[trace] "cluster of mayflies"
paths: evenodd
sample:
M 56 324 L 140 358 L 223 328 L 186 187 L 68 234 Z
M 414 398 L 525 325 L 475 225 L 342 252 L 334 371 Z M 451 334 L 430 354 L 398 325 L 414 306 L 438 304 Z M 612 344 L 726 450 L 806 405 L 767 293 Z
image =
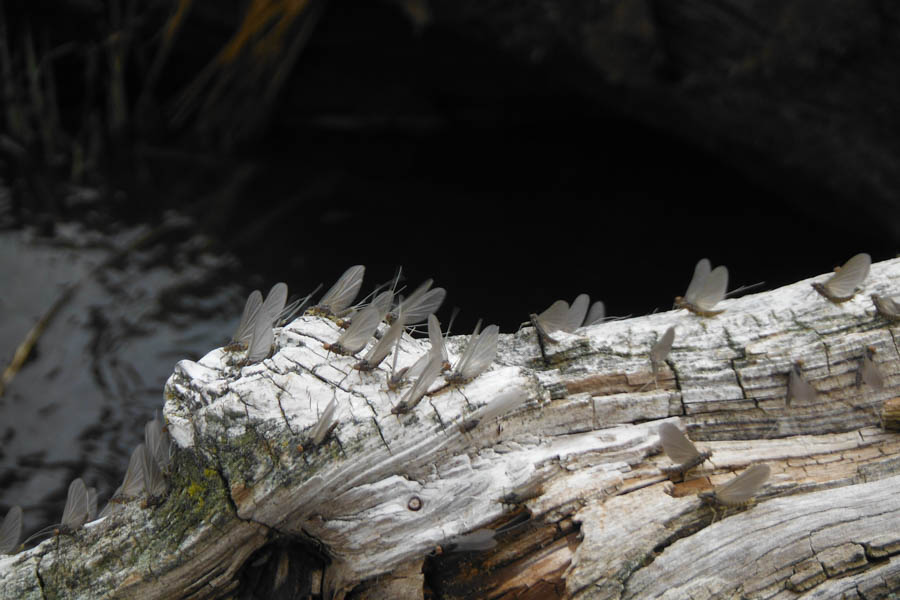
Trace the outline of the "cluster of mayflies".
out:
M 274 329 L 302 313 L 334 319 L 345 329 L 336 342 L 324 345 L 327 351 L 344 355 L 357 355 L 377 333 L 380 323 L 387 322 L 390 326 L 353 368 L 362 372 L 373 371 L 394 351 L 394 358 L 387 381 L 388 390 L 395 391 L 408 382 L 413 382 L 391 412 L 396 416 L 413 410 L 426 394 L 438 392 L 442 387 L 463 385 L 482 374 L 495 359 L 500 328 L 493 324 L 481 330 L 479 322 L 455 364 L 451 366 L 439 320 L 434 316 L 447 294 L 443 288 L 432 288 L 428 279 L 406 298 L 396 298 L 396 289 L 376 290 L 372 302 L 352 307 L 362 285 L 365 266 L 351 266 L 312 308 L 305 308 L 318 288 L 304 298 L 288 303 L 287 284 L 276 283 L 265 298 L 258 289 L 250 294 L 227 351 L 246 352 L 244 364 L 258 363 L 270 354 L 274 341 Z M 172 458 L 172 446 L 161 417 L 156 417 L 145 426 L 144 442 L 134 449 L 123 481 L 99 516 L 109 516 L 123 504 L 143 498 L 145 507 L 159 503 L 167 491 L 166 473 Z M 0 526 L 0 555 L 15 552 L 33 538 L 51 532 L 71 534 L 97 517 L 97 493 L 79 478 L 71 482 L 61 522 L 43 529 L 21 544 L 22 509 L 13 505 Z M 582 293 L 570 305 L 561 299 L 541 313 L 530 315 L 544 362 L 549 366 L 545 345 L 556 343 L 554 332 L 570 333 L 605 320 L 605 306 Z M 675 299 L 675 306 L 709 318 L 724 311 L 715 307 L 727 296 L 728 272 L 724 265 L 713 269 L 708 258 L 698 261 L 686 293 Z M 758 463 L 724 484 L 698 495 L 706 503 L 728 507 L 747 505 L 770 475 L 770 467 Z M 710 451 L 701 451 L 674 425 L 666 422 L 658 428 L 662 448 L 674 464 L 662 470 L 675 481 L 711 457 Z M 824 282 L 810 285 L 831 302 L 842 303 L 852 299 L 868 275 L 872 259 L 865 252 L 850 259 Z M 427 319 L 431 349 L 409 368 L 395 368 L 400 339 L 406 329 Z M 460 423 L 459 430 L 465 433 L 516 408 L 527 398 L 521 390 L 512 390 L 493 399 Z M 803 377 L 801 361 L 794 361 L 788 374 L 786 405 L 815 403 L 817 390 Z M 866 347 L 857 370 L 857 385 L 866 384 L 876 391 L 884 388 L 884 380 L 874 360 L 875 347 Z M 335 418 L 337 399 L 333 398 L 308 433 L 308 446 L 321 445 L 338 424 Z M 648 351 L 654 383 L 674 344 L 675 326 L 664 331 Z M 460 550 L 481 550 L 493 547 L 494 530 L 482 529 L 453 539 Z M 887 320 L 900 321 L 900 303 L 889 297 L 871 294 L 877 314 Z M 444 386 L 432 389 L 434 382 L 446 371 Z

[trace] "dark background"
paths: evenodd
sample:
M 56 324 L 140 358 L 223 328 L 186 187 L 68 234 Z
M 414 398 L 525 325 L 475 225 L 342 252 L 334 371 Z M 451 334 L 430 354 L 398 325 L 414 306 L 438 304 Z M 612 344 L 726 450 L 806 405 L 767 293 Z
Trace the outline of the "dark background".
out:
M 684 292 L 698 258 L 729 266 L 730 288 L 762 282 L 768 289 L 823 273 L 863 250 L 879 261 L 896 255 L 897 214 L 873 218 L 859 206 L 865 199 L 841 194 L 804 168 L 786 169 L 776 146 L 768 154 L 705 136 L 703 141 L 678 134 L 680 114 L 660 100 L 651 119 L 637 118 L 627 89 L 599 76 L 579 53 L 561 44 L 543 50 L 539 61 L 496 42 L 491 30 L 439 19 L 419 28 L 399 2 L 317 2 L 289 26 L 287 39 L 309 34 L 293 60 L 260 66 L 247 56 L 218 70 L 209 66 L 240 25 L 245 3 L 199 3 L 183 20 L 165 59 L 154 68 L 176 2 L 158 2 L 131 14 L 126 4 L 79 2 L 4 4 L 4 28 L 15 95 L 5 106 L 20 108 L 30 126 L 12 128 L 8 109 L 2 147 L 4 195 L 0 210 L 5 236 L 26 233 L 43 244 L 56 240 L 60 225 L 73 222 L 109 238 L 134 227 L 158 228 L 173 211 L 189 218 L 188 225 L 145 244 L 178 274 L 193 254 L 173 250 L 200 238 L 204 253 L 228 259 L 228 267 L 179 292 L 193 297 L 200 308 L 192 312 L 181 302 L 154 301 L 153 319 L 141 322 L 140 336 L 162 323 L 193 319 L 237 320 L 245 293 L 283 279 L 296 295 L 333 282 L 348 265 L 368 266 L 364 293 L 402 266 L 411 286 L 430 276 L 449 293 L 439 316 L 445 324 L 452 306 L 462 309 L 453 332 L 468 332 L 479 317 L 510 333 L 532 313 L 582 292 L 604 301 L 611 315 L 639 315 L 670 308 L 673 297 Z M 15 381 L 0 402 L 7 447 L 29 430 L 30 449 L 0 455 L 0 509 L 20 501 L 35 524 L 58 515 L 69 479 L 81 475 L 100 488 L 101 504 L 115 486 L 152 410 L 161 406 L 162 385 L 175 360 L 198 357 L 229 339 L 230 329 L 174 344 L 128 371 L 157 370 L 164 375 L 147 380 L 135 408 L 104 387 L 104 428 L 75 423 L 75 448 L 66 448 L 59 432 L 42 430 L 42 412 L 20 412 L 42 392 Z M 53 71 L 40 83 L 56 110 L 37 106 L 29 87 L 28 38 Z M 41 448 L 56 445 L 49 453 L 80 455 L 66 464 L 42 459 Z M 34 319 L 56 298 L 57 287 L 48 284 L 45 304 L 36 303 Z M 20 339 L 3 340 L 3 357 L 8 360 Z M 115 344 L 93 363 L 117 360 Z M 265 96 L 276 71 L 285 80 Z M 204 294 L 222 301 L 202 310 Z M 56 469 L 46 481 L 34 482 L 49 466 Z M 108 448 L 102 460 L 95 455 L 97 445 Z M 96 329 L 97 318 L 78 326 Z

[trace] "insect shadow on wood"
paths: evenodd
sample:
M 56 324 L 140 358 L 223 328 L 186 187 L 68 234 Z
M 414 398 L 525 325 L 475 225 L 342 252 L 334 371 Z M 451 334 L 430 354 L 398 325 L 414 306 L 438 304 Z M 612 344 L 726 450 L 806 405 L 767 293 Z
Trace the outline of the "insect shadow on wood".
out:
M 715 306 L 724 299 L 726 293 L 728 280 L 728 272 L 726 267 L 722 266 L 711 269 L 711 262 L 704 257 L 696 264 L 694 273 L 684 296 L 675 297 L 675 308 L 684 308 L 700 316 L 711 317 L 724 312 L 724 309 L 715 311 Z

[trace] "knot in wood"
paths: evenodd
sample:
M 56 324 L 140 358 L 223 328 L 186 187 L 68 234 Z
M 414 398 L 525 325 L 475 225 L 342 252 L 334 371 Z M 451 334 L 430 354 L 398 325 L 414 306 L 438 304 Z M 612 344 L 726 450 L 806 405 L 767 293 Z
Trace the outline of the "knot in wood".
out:
M 407 505 L 409 510 L 416 511 L 420 510 L 422 508 L 423 504 L 422 500 L 417 496 L 412 496 L 409 500 Z

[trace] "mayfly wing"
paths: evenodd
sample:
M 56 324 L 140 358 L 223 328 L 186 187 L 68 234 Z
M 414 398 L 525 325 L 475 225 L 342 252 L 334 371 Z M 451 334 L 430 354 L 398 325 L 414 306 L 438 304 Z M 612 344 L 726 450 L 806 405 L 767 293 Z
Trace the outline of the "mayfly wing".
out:
M 479 422 L 486 421 L 502 416 L 524 402 L 528 398 L 522 389 L 513 389 L 502 394 L 494 398 L 489 402 L 473 414 L 472 418 L 477 418 Z
M 263 302 L 263 298 L 260 290 L 254 290 L 249 296 L 246 302 L 239 325 L 233 336 L 232 341 L 237 343 L 248 344 L 252 335 L 256 317 Z
M 338 316 L 347 309 L 356 297 L 362 284 L 365 268 L 362 264 L 348 268 L 334 285 L 326 293 L 317 305 L 321 308 L 325 309 Z
M 141 442 L 132 453 L 126 473 L 122 483 L 119 489 L 113 498 L 119 501 L 134 499 L 140 496 L 144 488 L 143 471 L 143 463 L 144 459 L 145 445 Z
M 817 393 L 814 387 L 803 377 L 800 363 L 796 362 L 792 367 L 789 375 L 788 392 L 786 399 L 786 405 L 790 406 L 793 400 L 798 400 L 803 404 L 808 404 L 816 401 Z
M 705 285 L 708 278 L 711 272 L 711 264 L 708 258 L 703 258 L 696 264 L 694 273 L 684 296 L 684 300 L 690 303 L 694 303 L 701 290 Z
M 708 311 L 712 309 L 720 302 L 724 299 L 726 293 L 728 281 L 728 272 L 726 266 L 718 266 L 710 273 L 698 291 L 695 298 L 689 301 L 696 306 L 704 310 Z
M 595 301 L 588 312 L 584 322 L 585 327 L 602 321 L 605 317 L 605 304 L 601 301 Z
M 673 463 L 680 465 L 695 461 L 700 456 L 700 452 L 696 447 L 677 426 L 671 423 L 662 423 L 659 427 L 659 435 L 662 446 L 665 453 Z
M 755 464 L 736 477 L 714 489 L 716 499 L 722 504 L 729 506 L 741 505 L 750 501 L 769 476 L 771 471 L 769 466 L 764 464 Z
M 0 526 L 0 554 L 7 554 L 12 552 L 18 545 L 21 536 L 22 524 L 22 510 L 20 506 L 16 505 L 11 508 L 7 513 L 5 518 Z
M 650 353 L 650 359 L 655 368 L 666 360 L 671 350 L 674 339 L 675 330 L 674 326 L 670 326 L 660 338 L 652 347 Z
M 71 482 L 68 491 L 67 500 L 64 509 L 61 521 L 62 528 L 69 532 L 75 531 L 79 528 L 87 521 L 89 514 L 89 502 L 88 491 L 82 479 L 78 478 Z
M 548 335 L 566 328 L 568 323 L 569 305 L 563 300 L 558 300 L 544 311 L 536 316 L 536 319 L 544 333 Z
M 396 345 L 403 333 L 405 328 L 405 315 L 394 321 L 392 325 L 375 346 L 365 355 L 363 359 L 366 369 L 371 370 L 378 366 L 390 352 L 392 348 Z
M 836 298 L 848 298 L 853 296 L 856 290 L 868 276 L 871 264 L 871 258 L 869 254 L 865 253 L 855 255 L 851 258 L 841 267 L 839 271 L 832 276 L 823 284 L 825 289 Z
M 407 297 L 402 299 L 392 311 L 391 309 L 389 316 L 391 321 L 397 318 L 397 317 L 401 311 L 407 314 L 407 319 L 411 309 L 418 305 L 421 300 L 428 291 L 433 283 L 433 279 L 428 279 L 417 288 Z
M 442 362 L 439 356 L 435 353 L 429 352 L 427 356 L 429 356 L 428 362 L 425 368 L 415 382 L 403 397 L 400 403 L 394 410 L 397 412 L 405 412 L 411 410 L 421 401 L 428 389 L 440 373 L 442 368 Z
M 434 314 L 428 315 L 428 334 L 432 349 L 437 349 L 443 363 L 448 363 L 449 361 L 448 354 L 440 328 L 440 323 Z
M 252 364 L 260 361 L 267 357 L 274 343 L 274 331 L 271 323 L 267 322 L 267 319 L 257 317 L 253 333 L 248 346 L 247 361 Z
M 313 295 L 315 295 L 323 285 L 319 283 L 314 290 L 305 296 L 288 303 L 278 316 L 276 320 L 276 325 L 281 326 L 292 321 L 296 316 L 304 311 L 308 305 Z
M 288 288 L 285 283 L 281 282 L 275 284 L 270 290 L 260 310 L 260 318 L 264 319 L 268 323 L 270 327 L 274 327 L 281 313 L 284 310 L 288 295 Z
M 408 325 L 414 325 L 424 320 L 438 310 L 442 304 L 446 296 L 446 290 L 443 288 L 434 288 L 425 293 L 416 304 L 408 303 L 408 308 L 406 313 L 406 321 Z
M 452 376 L 456 381 L 465 381 L 473 379 L 482 373 L 493 361 L 496 356 L 499 331 L 499 325 L 489 325 L 475 339 L 470 341 Z
M 482 528 L 469 533 L 452 537 L 448 540 L 449 552 L 458 552 L 481 551 L 492 549 L 497 545 L 495 538 L 496 530 L 488 528 Z
M 166 489 L 166 484 L 165 477 L 158 463 L 149 449 L 145 448 L 142 458 L 142 474 L 145 492 L 148 497 L 153 498 L 163 495 Z
M 336 408 L 336 398 L 332 398 L 328 405 L 311 431 L 310 436 L 314 445 L 319 445 L 324 439 L 330 430 L 334 419 L 334 415 Z
M 160 468 L 164 470 L 168 468 L 171 458 L 171 443 L 167 433 L 164 429 L 164 425 L 161 416 L 155 415 L 154 418 L 145 425 L 145 452 L 151 455 L 156 461 Z
M 582 326 L 585 320 L 590 304 L 590 297 L 586 294 L 580 294 L 572 303 L 567 311 L 565 331 L 569 333 Z
M 346 354 L 354 354 L 363 348 L 374 334 L 382 320 L 390 308 L 392 292 L 388 291 L 381 294 L 368 306 L 355 315 L 350 326 L 338 339 L 336 344 L 329 347 L 329 349 Z
M 860 376 L 862 380 L 874 390 L 879 391 L 884 388 L 884 378 L 873 359 L 875 352 L 871 349 L 867 349 L 860 367 Z

